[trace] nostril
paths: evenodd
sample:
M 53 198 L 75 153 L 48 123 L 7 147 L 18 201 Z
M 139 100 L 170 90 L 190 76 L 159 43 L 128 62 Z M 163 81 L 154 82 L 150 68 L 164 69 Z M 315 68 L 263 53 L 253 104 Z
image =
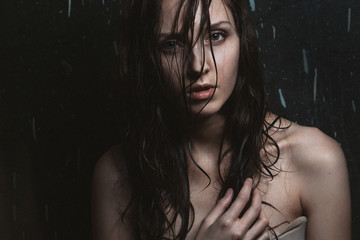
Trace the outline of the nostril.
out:
M 201 76 L 201 72 L 190 70 L 189 69 L 187 76 L 189 79 L 189 80 L 194 81 L 200 78 Z
M 197 79 L 201 78 L 202 75 L 207 73 L 209 70 L 204 63 L 204 61 L 202 61 L 202 63 L 193 60 L 188 62 L 186 74 L 187 74 L 187 78 L 192 81 L 196 81 Z

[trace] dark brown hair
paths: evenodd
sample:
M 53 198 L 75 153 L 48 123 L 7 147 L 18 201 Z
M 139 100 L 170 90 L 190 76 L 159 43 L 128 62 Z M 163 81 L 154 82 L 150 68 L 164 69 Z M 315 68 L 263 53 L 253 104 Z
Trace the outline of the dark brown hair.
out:
M 185 121 L 182 115 L 163 94 L 168 79 L 164 77 L 158 46 L 159 24 L 161 17 L 161 0 L 124 0 L 122 33 L 120 41 L 120 78 L 122 82 L 125 105 L 124 116 L 126 124 L 126 132 L 123 143 L 123 149 L 127 164 L 132 192 L 132 204 L 135 204 L 136 231 L 140 239 L 161 239 L 165 231 L 169 230 L 173 232 L 174 239 L 184 239 L 192 225 L 194 211 L 191 203 L 187 169 L 186 150 L 191 152 L 189 134 L 192 129 L 192 120 Z M 238 70 L 238 78 L 232 94 L 221 110 L 226 118 L 225 130 L 223 136 L 230 144 L 229 149 L 222 149 L 223 145 L 219 146 L 223 154 L 218 157 L 218 170 L 224 155 L 232 156 L 227 176 L 221 176 L 222 188 L 217 199 L 220 199 L 228 188 L 234 189 L 235 195 L 239 192 L 246 178 L 251 178 L 264 174 L 272 177 L 271 169 L 274 163 L 270 164 L 260 157 L 261 150 L 266 151 L 264 145 L 271 140 L 278 151 L 277 143 L 269 136 L 268 131 L 275 124 L 265 122 L 266 109 L 262 70 L 259 62 L 257 41 L 254 27 L 246 8 L 240 0 L 223 0 L 233 16 L 240 41 L 240 56 Z M 211 1 L 205 0 L 179 0 L 178 15 L 183 14 L 180 32 L 184 34 L 184 60 L 191 51 L 195 15 L 198 5 L 202 3 L 201 28 L 200 34 L 207 34 L 207 25 L 210 21 L 209 8 Z M 175 232 L 173 228 L 175 219 L 181 217 L 181 228 Z M 175 214 L 174 218 L 169 220 L 166 215 L 168 209 L 172 209 Z M 189 149 L 184 149 L 184 141 L 189 141 Z M 279 151 L 276 152 L 275 163 L 278 158 Z M 191 33 L 190 40 L 187 33 Z M 196 166 L 196 160 L 192 158 Z M 207 177 L 206 172 L 201 169 Z

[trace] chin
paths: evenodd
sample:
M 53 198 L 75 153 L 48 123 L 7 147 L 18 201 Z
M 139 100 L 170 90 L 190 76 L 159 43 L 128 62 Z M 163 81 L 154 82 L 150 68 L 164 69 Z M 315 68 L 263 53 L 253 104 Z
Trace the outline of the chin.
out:
M 196 115 L 204 117 L 209 117 L 217 114 L 220 112 L 221 106 L 218 106 L 214 104 L 208 103 L 203 109 L 201 108 L 205 105 L 199 106 L 192 106 L 191 112 L 194 116 Z

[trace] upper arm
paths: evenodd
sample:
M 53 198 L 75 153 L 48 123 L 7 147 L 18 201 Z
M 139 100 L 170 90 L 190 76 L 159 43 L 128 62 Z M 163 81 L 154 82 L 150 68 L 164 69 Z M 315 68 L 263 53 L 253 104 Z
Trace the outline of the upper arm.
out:
M 132 226 L 126 214 L 123 222 L 122 215 L 130 200 L 130 196 L 129 185 L 127 181 L 127 174 L 124 166 L 122 166 L 118 147 L 114 147 L 100 158 L 95 168 L 93 176 L 92 193 L 92 220 L 93 240 L 103 240 L 134 239 Z
M 320 132 L 319 130 L 312 129 L 306 131 L 309 138 L 305 137 L 306 143 L 301 144 L 296 151 L 297 156 L 301 157 L 297 160 L 300 167 L 300 179 L 301 183 L 300 198 L 304 213 L 308 218 L 306 239 L 311 240 L 351 239 L 351 221 L 350 198 L 350 193 L 347 169 L 345 158 L 343 153 L 337 142 Z

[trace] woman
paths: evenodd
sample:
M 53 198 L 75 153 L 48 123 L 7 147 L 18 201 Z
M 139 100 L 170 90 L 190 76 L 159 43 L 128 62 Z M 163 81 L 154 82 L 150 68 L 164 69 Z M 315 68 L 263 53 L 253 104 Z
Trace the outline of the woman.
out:
M 240 1 L 234 0 L 130 0 L 124 2 L 124 14 L 121 44 L 121 78 L 123 82 L 126 120 L 126 133 L 122 144 L 113 148 L 100 159 L 94 172 L 93 193 L 93 225 L 94 239 L 270 239 L 274 238 L 285 239 L 350 239 L 350 200 L 346 163 L 342 152 L 337 143 L 316 129 L 300 126 L 266 111 L 262 78 L 254 29 L 247 12 Z

